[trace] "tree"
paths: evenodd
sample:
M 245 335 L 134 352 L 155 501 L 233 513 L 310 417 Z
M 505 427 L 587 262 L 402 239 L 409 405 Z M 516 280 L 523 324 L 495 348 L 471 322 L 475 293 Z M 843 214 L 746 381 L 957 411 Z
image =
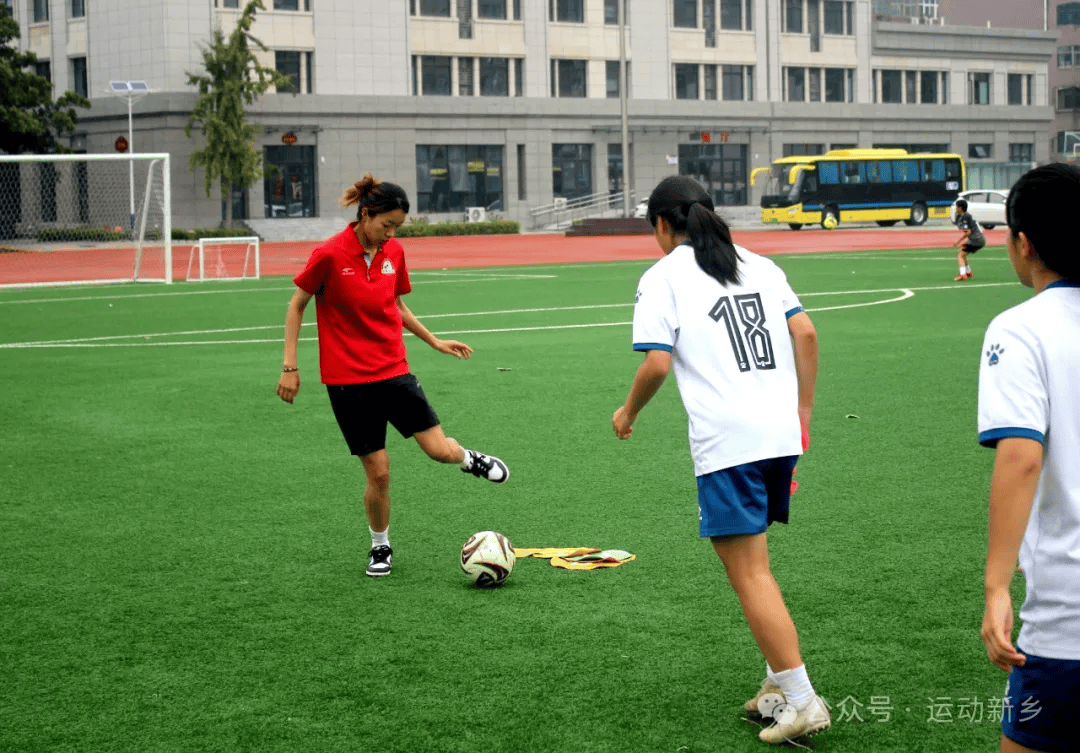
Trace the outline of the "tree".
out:
M 73 134 L 77 118 L 75 106 L 88 108 L 92 105 L 86 98 L 68 90 L 57 100 L 52 100 L 52 84 L 48 79 L 27 69 L 39 62 L 33 52 L 20 52 L 13 42 L 19 38 L 19 26 L 4 6 L 0 4 L 0 148 L 10 154 L 63 152 L 70 150 L 58 141 L 61 136 Z
M 188 74 L 188 84 L 198 87 L 199 97 L 184 131 L 189 138 L 195 126 L 200 126 L 205 139 L 205 147 L 191 152 L 190 167 L 201 166 L 205 168 L 204 188 L 208 197 L 215 182 L 220 182 L 223 199 L 229 197 L 232 185 L 251 186 L 263 176 L 262 156 L 256 146 L 255 139 L 262 127 L 247 122 L 244 106 L 250 104 L 271 86 L 287 86 L 292 80 L 275 69 L 261 66 L 249 43 L 264 52 L 268 48 L 250 33 L 257 9 L 265 10 L 262 0 L 250 0 L 245 7 L 233 32 L 226 38 L 220 28 L 214 31 L 212 42 L 202 53 L 205 74 Z M 232 224 L 232 201 L 226 200 L 226 222 Z

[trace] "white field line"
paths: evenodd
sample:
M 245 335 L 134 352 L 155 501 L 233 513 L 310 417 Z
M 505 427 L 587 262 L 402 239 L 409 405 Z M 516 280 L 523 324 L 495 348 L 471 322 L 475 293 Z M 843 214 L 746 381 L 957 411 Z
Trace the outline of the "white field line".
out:
M 204 290 L 169 291 L 114 295 L 103 289 L 98 295 L 26 299 L 0 300 L 0 305 L 36 303 L 59 303 L 77 301 L 92 301 L 96 300 L 117 301 L 130 299 L 203 295 L 222 295 L 246 293 L 279 292 L 291 292 L 296 290 L 295 286 L 288 287 L 252 287 Z M 454 283 L 463 282 L 499 282 L 507 280 L 548 279 L 556 278 L 557 274 L 489 273 L 459 273 L 456 277 L 448 273 L 425 270 L 409 274 L 413 285 Z M 446 279 L 423 279 L 429 275 L 435 277 L 446 277 Z M 213 280 L 207 280 L 204 284 L 213 283 Z
M 198 335 L 207 335 L 282 329 L 282 324 L 245 327 L 107 336 L 7 343 L 0 343 L 0 349 L 122 347 L 262 344 L 281 342 L 281 337 L 254 339 L 163 341 L 154 339 L 159 338 Z M 901 295 L 887 299 L 828 307 L 806 308 L 807 313 L 857 308 L 902 301 L 914 296 L 916 291 L 927 291 L 1007 286 L 1019 283 L 982 283 L 977 284 L 932 286 L 911 288 L 893 288 L 805 293 L 801 297 L 896 293 Z M 510 315 L 528 313 L 619 308 L 631 308 L 633 303 L 621 303 L 557 307 L 549 307 L 421 315 L 422 320 L 476 316 Z M 576 329 L 632 325 L 630 321 L 600 323 L 473 329 L 459 329 L 440 331 L 438 335 L 458 335 Z M 313 341 L 318 338 L 300 338 L 304 341 Z M 303 326 L 314 326 L 315 322 L 309 322 Z

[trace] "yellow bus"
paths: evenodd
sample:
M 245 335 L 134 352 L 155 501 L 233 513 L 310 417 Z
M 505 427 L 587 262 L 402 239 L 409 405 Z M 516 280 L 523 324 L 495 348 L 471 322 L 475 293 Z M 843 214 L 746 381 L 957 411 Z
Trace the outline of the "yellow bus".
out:
M 950 218 L 952 205 L 966 184 L 966 171 L 961 155 L 940 153 L 910 153 L 902 149 L 839 149 L 821 155 L 793 156 L 775 160 L 770 167 L 756 167 L 751 174 L 751 185 L 762 173 L 768 173 L 768 182 L 761 203 L 763 224 L 787 224 L 795 231 L 809 224 L 818 224 L 830 230 L 845 222 L 875 222 L 882 226 L 890 226 L 901 220 L 910 225 L 922 225 L 928 217 Z

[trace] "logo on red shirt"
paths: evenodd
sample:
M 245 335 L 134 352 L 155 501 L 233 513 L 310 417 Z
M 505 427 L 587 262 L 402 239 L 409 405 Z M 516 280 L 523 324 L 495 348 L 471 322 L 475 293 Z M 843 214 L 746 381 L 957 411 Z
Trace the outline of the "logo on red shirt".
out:
M 354 275 L 355 273 L 353 269 L 351 268 L 345 267 L 347 268 L 343 268 L 341 274 L 344 275 Z

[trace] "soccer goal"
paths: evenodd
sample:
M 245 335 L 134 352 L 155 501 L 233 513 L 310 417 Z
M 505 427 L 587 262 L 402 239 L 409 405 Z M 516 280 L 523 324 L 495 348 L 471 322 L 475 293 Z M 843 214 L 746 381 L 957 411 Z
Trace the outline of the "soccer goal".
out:
M 0 287 L 128 282 L 173 282 L 169 153 L 147 154 L 81 154 L 0 156 Z
M 184 279 L 189 281 L 259 279 L 260 273 L 259 237 L 255 236 L 239 237 L 200 238 L 197 244 L 191 247 Z

